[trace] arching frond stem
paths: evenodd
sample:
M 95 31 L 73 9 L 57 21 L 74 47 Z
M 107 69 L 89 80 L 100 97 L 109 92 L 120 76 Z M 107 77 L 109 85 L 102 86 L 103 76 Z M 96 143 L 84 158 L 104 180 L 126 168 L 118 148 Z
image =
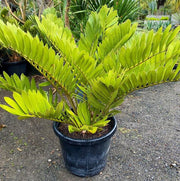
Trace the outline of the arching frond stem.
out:
M 152 58 L 156 56 L 161 54 L 162 53 L 167 52 L 167 48 L 166 50 L 164 50 L 153 55 L 138 63 L 133 66 L 132 66 L 124 71 L 124 74 L 133 69 L 134 68 L 135 68 L 142 64 L 146 62 Z M 173 57 L 172 55 L 171 59 Z

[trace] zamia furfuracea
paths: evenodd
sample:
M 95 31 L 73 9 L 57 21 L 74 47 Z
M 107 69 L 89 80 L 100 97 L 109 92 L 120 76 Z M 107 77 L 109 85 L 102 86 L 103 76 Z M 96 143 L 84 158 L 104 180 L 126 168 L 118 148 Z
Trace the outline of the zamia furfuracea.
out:
M 108 124 L 108 117 L 120 112 L 116 109 L 123 101 L 126 95 L 136 90 L 167 82 L 176 81 L 180 80 L 180 67 L 179 63 L 180 59 L 180 41 L 176 37 L 180 30 L 180 26 L 173 30 L 170 25 L 163 31 L 161 27 L 157 32 L 150 31 L 146 33 L 137 33 L 137 23 L 132 24 L 130 20 L 118 25 L 118 19 L 117 12 L 107 6 L 103 6 L 98 12 L 92 12 L 88 20 L 85 28 L 78 41 L 74 39 L 71 30 L 65 27 L 63 21 L 54 14 L 48 14 L 39 20 L 36 16 L 36 20 L 39 31 L 43 34 L 50 43 L 46 44 L 37 36 L 33 37 L 29 32 L 24 32 L 20 27 L 9 23 L 5 24 L 0 19 L 0 45 L 13 50 L 22 56 L 46 78 L 47 82 L 36 84 L 34 79 L 29 80 L 23 73 L 20 78 L 17 75 L 9 76 L 4 72 L 3 77 L 0 77 L 0 87 L 13 92 L 13 98 L 5 97 L 6 105 L 0 103 L 0 107 L 22 119 L 33 117 L 43 118 L 68 124 L 69 132 L 89 132 L 94 134 Z M 50 85 L 54 88 L 55 92 L 50 89 L 46 92 L 43 88 Z M 173 68 L 177 65 L 176 69 Z

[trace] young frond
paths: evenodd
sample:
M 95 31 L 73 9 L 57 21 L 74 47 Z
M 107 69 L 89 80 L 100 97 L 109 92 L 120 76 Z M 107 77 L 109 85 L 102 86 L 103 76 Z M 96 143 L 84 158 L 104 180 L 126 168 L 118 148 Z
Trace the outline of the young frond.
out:
M 95 108 L 100 110 L 106 115 L 109 109 L 114 107 L 112 106 L 117 103 L 116 100 L 117 95 L 121 84 L 122 78 L 123 77 L 119 77 L 117 73 L 113 71 L 109 71 L 109 73 L 105 76 L 92 81 L 90 85 L 89 89 L 87 89 L 87 100 L 90 105 Z
M 94 57 L 94 55 L 97 50 L 99 42 L 102 38 L 105 38 L 108 33 L 113 26 L 117 25 L 118 19 L 117 12 L 112 9 L 107 8 L 107 6 L 103 6 L 99 12 L 94 12 L 90 15 L 83 34 L 82 33 L 79 42 L 79 46 L 80 50 L 85 50 L 90 56 Z

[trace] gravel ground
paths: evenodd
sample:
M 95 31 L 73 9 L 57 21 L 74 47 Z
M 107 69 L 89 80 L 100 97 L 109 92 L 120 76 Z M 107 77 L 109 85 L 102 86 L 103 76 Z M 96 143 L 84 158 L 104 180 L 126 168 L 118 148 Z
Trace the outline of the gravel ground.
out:
M 111 147 L 106 167 L 99 175 L 89 178 L 80 178 L 69 173 L 66 169 L 64 165 L 58 139 L 53 132 L 52 127 L 52 122 L 45 120 L 33 119 L 20 121 L 14 116 L 0 109 L 0 123 L 7 126 L 0 130 L 0 181 L 179 181 L 180 179 L 180 82 L 163 84 L 137 91 L 127 97 L 124 103 L 118 108 L 123 112 L 115 117 L 118 121 L 118 128 L 112 140 Z M 9 92 L 0 90 L 0 101 L 3 102 L 3 96 L 11 95 Z

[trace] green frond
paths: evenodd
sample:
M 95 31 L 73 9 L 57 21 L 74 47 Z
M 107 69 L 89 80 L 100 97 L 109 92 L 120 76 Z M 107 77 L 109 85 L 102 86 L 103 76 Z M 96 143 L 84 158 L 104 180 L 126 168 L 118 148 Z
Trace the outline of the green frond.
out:
M 102 62 L 107 56 L 111 56 L 111 54 L 116 53 L 120 50 L 120 49 L 131 37 L 134 33 L 136 29 L 137 25 L 138 24 L 133 24 L 131 27 L 131 23 L 130 20 L 127 20 L 127 21 L 121 24 L 114 26 L 106 33 L 106 37 L 101 41 L 103 42 L 99 45 L 98 49 L 97 58 L 101 60 Z
M 91 117 L 90 112 L 86 103 L 87 102 L 81 102 L 78 104 L 77 111 L 77 116 L 72 110 L 68 110 L 68 108 L 66 111 L 68 115 L 70 115 L 72 123 L 73 123 L 73 126 L 75 126 L 79 128 L 80 128 L 84 125 L 88 125 L 86 126 L 90 125 L 91 121 Z
M 50 104 L 48 96 L 46 94 L 42 94 L 40 91 L 30 90 L 28 92 L 22 91 L 21 94 L 17 93 L 18 92 L 13 92 L 13 99 L 8 97 L 6 97 L 4 98 L 6 102 L 9 105 L 6 105 L 0 104 L 0 107 L 11 113 L 19 116 L 19 119 L 23 119 L 32 117 L 36 117 L 48 119 L 56 121 L 61 121 L 61 117 L 63 116 L 65 110 L 63 104 L 63 102 L 60 102 L 55 108 Z
M 65 59 L 67 62 L 68 60 L 67 64 L 72 67 L 73 70 L 76 77 L 77 75 L 79 82 L 86 85 L 88 83 L 89 85 L 90 80 L 91 80 L 103 74 L 104 71 L 102 65 L 98 65 L 95 59 L 89 56 L 89 54 L 84 51 L 80 51 L 77 47 L 76 49 L 73 49 L 72 52 L 68 53 Z
M 76 131 L 80 132 L 82 131 L 86 131 L 94 134 L 98 129 L 100 129 L 105 126 L 111 121 L 106 119 L 108 118 L 108 115 L 102 116 L 104 118 L 101 118 L 101 116 L 97 115 L 95 119 L 96 120 L 91 120 L 91 115 L 90 110 L 87 104 L 87 102 L 80 102 L 78 105 L 77 112 L 77 116 L 73 111 L 69 110 L 66 110 L 68 115 L 70 115 L 71 122 L 72 122 L 68 127 L 69 132 L 71 133 Z
M 173 31 L 170 31 L 170 27 L 168 27 L 163 34 L 161 28 L 154 36 L 152 31 L 147 34 L 147 37 L 144 33 L 137 41 L 132 43 L 132 46 L 128 47 L 123 47 L 120 52 L 119 57 L 119 62 L 125 70 L 122 74 L 123 78 L 121 84 L 118 95 L 121 97 L 135 90 L 167 82 L 179 80 L 179 64 L 175 71 L 174 66 L 179 63 L 180 57 L 180 42 L 175 40 L 175 37 L 180 29 L 178 28 Z
M 49 14 L 46 16 L 42 16 L 42 20 L 40 21 L 38 17 L 35 17 L 36 21 L 38 25 L 39 30 L 47 37 L 58 51 L 63 55 L 60 56 L 63 56 L 64 49 L 68 46 L 74 48 L 76 47 L 75 41 L 71 32 L 66 26 L 65 28 L 63 21 L 59 18 L 55 17 L 57 16 L 53 14 Z M 56 21 L 51 21 L 54 20 Z
M 105 38 L 107 33 L 109 32 L 112 27 L 118 24 L 118 16 L 117 11 L 113 10 L 113 8 L 108 8 L 106 5 L 102 7 L 99 12 L 98 15 L 99 16 L 101 25 L 103 29 L 102 33 L 102 37 Z
M 0 88 L 2 88 L 6 90 L 11 90 L 9 91 L 21 93 L 23 91 L 33 90 L 37 90 L 36 84 L 34 79 L 32 77 L 31 81 L 23 74 L 22 73 L 20 77 L 19 77 L 15 74 L 14 74 L 11 76 L 10 76 L 5 72 L 3 72 L 3 76 L 5 77 L 0 77 Z
M 77 80 L 74 75 L 74 74 L 67 64 L 64 64 L 64 63 L 63 59 L 58 56 L 52 48 L 48 48 L 48 46 L 43 44 L 43 42 L 41 42 L 37 36 L 33 37 L 28 33 L 23 32 L 22 30 L 14 25 L 9 24 L 5 25 L 1 20 L 0 22 L 0 41 L 3 45 L 5 48 L 9 48 L 12 49 L 21 55 L 33 65 L 39 72 L 46 77 L 46 78 L 56 89 L 61 88 L 61 89 L 66 95 L 70 95 L 74 90 L 76 86 L 76 80 Z
M 84 50 L 89 53 L 89 55 L 94 57 L 94 54 L 97 50 L 97 46 L 99 43 L 100 39 L 103 39 L 101 38 L 106 37 L 106 35 L 110 28 L 111 28 L 115 25 L 117 25 L 118 21 L 117 12 L 112 9 L 107 8 L 107 6 L 103 6 L 99 12 L 100 13 L 95 12 L 91 13 L 87 22 L 86 27 L 84 31 L 84 34 L 81 34 L 79 45 L 80 50 Z
M 101 26 L 100 19 L 96 12 L 93 12 L 89 17 L 88 22 L 87 22 L 84 34 L 81 34 L 81 36 L 79 42 L 79 46 L 80 50 L 84 50 L 89 53 L 90 56 L 93 56 L 95 51 L 96 51 L 97 46 L 99 38 L 102 32 L 102 28 Z
M 122 79 L 122 77 L 118 77 L 118 75 L 116 72 L 112 71 L 110 71 L 107 75 L 91 82 L 90 88 L 87 91 L 87 99 L 89 104 L 93 107 L 100 110 L 101 110 L 106 116 L 108 112 L 106 111 L 113 107 L 114 104 L 115 106 L 115 102 Z
M 122 95 L 122 97 L 136 90 L 159 84 L 168 82 L 177 81 L 180 79 L 180 66 L 178 65 L 176 69 L 173 69 L 175 64 L 175 62 L 177 62 L 177 58 L 176 61 L 171 60 L 172 61 L 168 61 L 168 63 L 163 66 L 157 66 L 157 68 L 155 69 L 153 68 L 148 70 L 144 68 L 144 70 L 135 70 L 128 74 L 124 79 L 119 90 L 118 96 L 119 94 L 120 98 Z
M 90 79 L 95 77 L 102 73 L 102 67 L 97 67 L 96 64 L 97 64 L 94 58 L 91 57 L 87 52 L 83 51 L 80 50 L 75 43 L 75 41 L 70 32 L 70 30 L 64 27 L 54 23 L 50 17 L 42 17 L 42 21 L 40 22 L 38 18 L 36 19 L 38 24 L 39 29 L 46 35 L 59 52 L 61 57 L 62 57 L 64 62 L 71 68 L 75 77 L 78 77 L 78 80 L 86 84 Z
M 175 37 L 180 29 L 180 27 L 174 30 L 175 31 L 170 31 L 169 32 L 170 28 L 169 26 L 163 33 L 161 28 L 155 35 L 152 30 L 146 35 L 147 34 L 142 34 L 139 38 L 132 41 L 131 45 L 127 47 L 122 47 L 119 53 L 119 55 L 117 63 L 120 63 L 123 68 L 130 70 L 135 68 L 141 66 L 141 64 L 148 62 L 152 62 L 150 64 L 151 67 L 153 58 L 155 62 L 160 62 L 158 63 L 163 64 L 165 60 L 169 60 L 168 56 L 171 57 L 170 53 L 171 54 L 173 53 L 172 57 L 173 56 L 179 55 L 179 48 L 180 44 L 179 42 L 173 43 L 175 38 Z M 155 65 L 158 66 L 158 64 Z

